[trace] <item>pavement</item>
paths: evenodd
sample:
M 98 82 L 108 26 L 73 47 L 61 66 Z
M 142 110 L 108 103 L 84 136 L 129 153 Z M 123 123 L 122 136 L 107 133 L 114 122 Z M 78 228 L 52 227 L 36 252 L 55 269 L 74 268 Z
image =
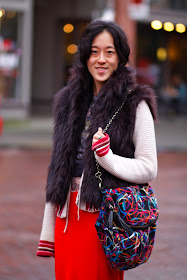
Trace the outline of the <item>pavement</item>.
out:
M 22 120 L 6 120 L 4 123 L 3 132 L 1 136 L 0 137 L 0 147 L 3 148 L 30 148 L 35 149 L 33 148 L 42 149 L 50 149 L 52 145 L 53 123 L 53 119 L 49 117 L 32 117 L 34 118 L 30 118 Z
M 0 137 L 0 148 L 14 147 L 25 148 L 31 148 L 50 149 L 52 144 L 53 123 L 53 119 L 49 117 L 44 118 L 40 117 L 35 117 L 20 121 L 13 120 L 9 121 L 6 121 L 4 126 L 3 133 Z M 187 151 L 187 115 L 182 117 L 161 118 L 159 122 L 155 124 L 155 130 L 156 134 L 157 146 L 158 151 Z
M 55 280 L 54 265 L 54 259 L 37 257 L 36 253 L 41 229 L 45 199 L 45 189 L 47 173 L 47 169 L 50 157 L 50 151 L 46 149 L 33 149 L 5 148 L 0 151 L 0 169 L 1 173 L 0 180 L 0 215 L 1 219 L 0 228 L 0 280 Z M 124 280 L 187 280 L 187 267 L 186 263 L 187 249 L 187 240 L 186 236 L 187 228 L 187 213 L 186 209 L 187 201 L 187 190 L 186 186 L 187 178 L 187 152 L 162 152 L 158 154 L 158 162 L 159 168 L 157 177 L 152 183 L 158 202 L 160 214 L 157 226 L 156 240 L 153 252 L 148 262 L 137 268 L 125 272 Z

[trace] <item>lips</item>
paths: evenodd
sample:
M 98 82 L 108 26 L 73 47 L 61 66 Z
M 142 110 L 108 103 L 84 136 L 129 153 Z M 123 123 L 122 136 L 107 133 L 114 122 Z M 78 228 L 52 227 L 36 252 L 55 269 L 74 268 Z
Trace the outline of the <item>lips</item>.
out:
M 96 69 L 98 72 L 99 73 L 103 73 L 108 69 L 105 67 L 96 67 Z

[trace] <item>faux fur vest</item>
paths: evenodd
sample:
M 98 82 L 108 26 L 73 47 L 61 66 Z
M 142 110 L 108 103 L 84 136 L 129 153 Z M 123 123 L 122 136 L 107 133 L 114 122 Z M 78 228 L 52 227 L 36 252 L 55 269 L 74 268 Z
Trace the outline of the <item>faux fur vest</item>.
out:
M 126 67 L 116 71 L 104 85 L 100 91 L 91 116 L 91 122 L 89 128 L 89 135 L 86 141 L 86 147 L 84 155 L 84 174 L 81 191 L 81 200 L 95 207 L 99 207 L 101 202 L 101 196 L 96 177 L 95 179 L 96 168 L 94 156 L 91 146 L 93 134 L 97 131 L 98 127 L 104 128 L 112 116 L 121 104 L 129 89 L 132 90 L 127 98 L 124 106 L 107 131 L 110 137 L 110 146 L 114 154 L 130 158 L 134 157 L 133 135 L 136 115 L 136 109 L 140 101 L 145 100 L 148 104 L 154 119 L 157 117 L 156 110 L 156 104 L 154 92 L 147 86 L 141 86 L 134 83 L 133 75 L 131 70 Z M 48 202 L 50 201 L 55 204 L 64 205 L 66 201 L 72 177 L 75 158 L 81 138 L 81 134 L 84 128 L 86 115 L 93 98 L 92 93 L 92 84 L 88 84 L 89 79 L 82 70 L 82 68 L 74 67 L 69 84 L 61 91 L 56 95 L 54 104 L 55 122 L 53 142 L 53 150 L 51 160 L 49 167 L 46 191 L 46 198 Z M 107 188 L 113 188 L 117 186 L 123 186 L 126 182 L 114 176 L 101 167 L 103 184 Z

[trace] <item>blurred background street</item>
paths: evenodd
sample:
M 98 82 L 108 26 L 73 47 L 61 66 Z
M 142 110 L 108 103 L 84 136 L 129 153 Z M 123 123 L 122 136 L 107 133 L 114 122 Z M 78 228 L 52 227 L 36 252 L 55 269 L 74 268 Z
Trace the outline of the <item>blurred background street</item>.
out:
M 187 280 L 187 274 L 186 258 L 187 252 L 187 213 L 186 209 L 187 199 L 187 75 L 186 67 L 187 63 L 187 1 L 181 0 L 98 0 L 94 1 L 80 0 L 0 0 L 0 7 L 0 215 L 1 219 L 0 230 L 0 280 L 55 280 L 54 271 L 54 259 L 35 257 L 41 229 L 45 199 L 45 186 L 52 145 L 53 120 L 52 115 L 52 102 L 55 94 L 59 89 L 67 84 L 68 71 L 76 59 L 78 44 L 82 31 L 91 20 L 98 18 L 115 21 L 126 31 L 131 50 L 130 63 L 136 70 L 137 82 L 150 85 L 156 90 L 160 121 L 155 126 L 157 144 L 159 169 L 157 178 L 152 182 L 158 201 L 160 213 L 155 248 L 149 262 L 133 270 L 125 272 L 124 280 Z

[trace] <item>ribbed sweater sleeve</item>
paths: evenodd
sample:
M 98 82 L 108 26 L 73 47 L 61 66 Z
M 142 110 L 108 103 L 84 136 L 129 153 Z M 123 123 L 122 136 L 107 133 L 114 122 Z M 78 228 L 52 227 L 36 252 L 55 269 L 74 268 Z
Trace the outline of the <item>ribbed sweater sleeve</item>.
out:
M 149 107 L 145 101 L 141 101 L 137 108 L 134 133 L 133 137 L 133 141 L 135 148 L 134 158 L 127 158 L 113 154 L 111 148 L 108 153 L 102 157 L 99 157 L 95 151 L 95 156 L 100 165 L 113 175 L 127 181 L 139 184 L 144 183 L 150 182 L 156 177 L 157 171 L 157 161 L 156 142 L 155 137 L 154 124 L 152 116 Z
M 54 256 L 54 241 L 55 223 L 56 219 L 55 206 L 49 202 L 45 204 L 44 214 L 42 228 L 37 254 L 37 256 L 42 256 L 47 257 Z

